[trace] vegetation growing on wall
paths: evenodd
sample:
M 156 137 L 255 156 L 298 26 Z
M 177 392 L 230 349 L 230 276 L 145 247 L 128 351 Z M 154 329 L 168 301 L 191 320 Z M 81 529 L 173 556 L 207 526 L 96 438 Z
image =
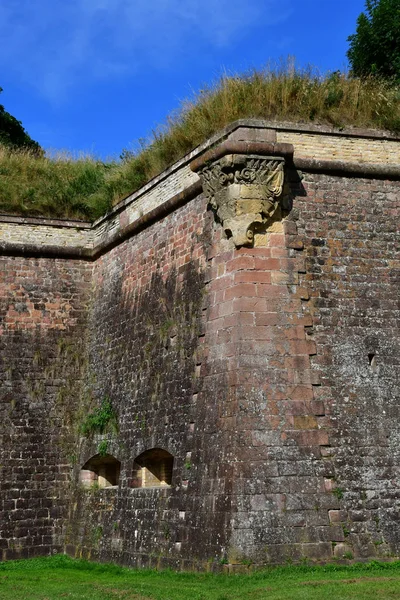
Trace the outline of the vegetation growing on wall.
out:
M 113 433 L 117 432 L 118 427 L 117 424 L 117 416 L 109 398 L 104 398 L 100 406 L 92 412 L 87 415 L 81 426 L 81 433 L 85 436 L 89 437 L 94 434 L 103 434 L 109 432 Z
M 353 78 L 338 72 L 323 77 L 311 70 L 300 70 L 287 65 L 280 69 L 265 69 L 240 76 L 224 76 L 214 85 L 202 89 L 191 99 L 184 102 L 178 111 L 135 152 L 124 150 L 120 159 L 106 164 L 91 157 L 76 159 L 63 155 L 51 158 L 37 155 L 27 150 L 12 150 L 0 145 L 0 211 L 5 213 L 39 215 L 92 220 L 100 216 L 121 200 L 232 121 L 242 118 L 257 118 L 328 124 L 339 127 L 350 126 L 362 126 L 395 131 L 400 131 L 400 90 L 391 82 L 375 78 Z

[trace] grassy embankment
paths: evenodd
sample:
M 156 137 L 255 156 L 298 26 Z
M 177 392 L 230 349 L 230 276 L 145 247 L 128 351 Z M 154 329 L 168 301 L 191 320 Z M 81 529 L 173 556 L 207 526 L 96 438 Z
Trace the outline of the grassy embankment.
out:
M 103 565 L 74 560 L 62 555 L 56 557 L 0 563 L 0 599 L 5 600 L 58 600 L 62 598 L 73 600 L 256 600 L 322 600 L 328 598 L 339 600 L 381 600 L 396 599 L 400 597 L 400 562 L 360 564 L 349 566 L 328 565 L 324 567 L 296 566 L 277 567 L 246 575 L 222 575 L 191 573 L 177 573 L 170 571 L 132 570 L 111 565 Z
M 223 77 L 214 85 L 202 90 L 190 100 L 183 102 L 179 110 L 166 121 L 136 153 L 124 152 L 124 159 L 105 163 L 92 157 L 74 159 L 64 154 L 54 157 L 38 157 L 26 151 L 10 151 L 0 145 L 0 213 L 92 220 L 102 215 L 120 200 L 139 188 L 156 175 L 229 123 L 240 118 L 257 118 L 329 124 L 339 127 L 353 126 L 400 131 L 400 89 L 387 82 L 371 78 L 359 79 L 336 73 L 321 77 L 310 70 L 302 71 L 287 67 L 279 70 L 256 71 L 239 77 Z

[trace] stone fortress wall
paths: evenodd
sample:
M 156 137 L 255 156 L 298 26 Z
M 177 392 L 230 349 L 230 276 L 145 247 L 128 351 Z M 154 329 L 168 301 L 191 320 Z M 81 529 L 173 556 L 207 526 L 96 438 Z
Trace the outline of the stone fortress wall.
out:
M 70 221 L 0 216 L 0 413 L 0 550 L 3 560 L 64 551 L 72 555 L 141 566 L 167 566 L 204 569 L 245 569 L 250 565 L 302 560 L 390 558 L 400 555 L 399 506 L 399 243 L 400 139 L 385 133 L 251 121 L 235 122 L 118 205 L 113 211 L 92 225 Z M 107 400 L 116 412 L 117 426 L 99 434 L 82 434 L 82 423 Z

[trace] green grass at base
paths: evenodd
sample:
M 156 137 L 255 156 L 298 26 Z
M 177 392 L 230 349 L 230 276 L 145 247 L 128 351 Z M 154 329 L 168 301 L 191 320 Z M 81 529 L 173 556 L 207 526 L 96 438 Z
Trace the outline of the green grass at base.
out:
M 349 566 L 330 565 L 324 566 L 295 566 L 273 567 L 246 575 L 228 575 L 205 573 L 182 573 L 170 571 L 137 570 L 71 559 L 61 554 L 53 557 L 0 563 L 0 600 L 57 600 L 64 598 L 71 600 L 228 600 L 312 600 L 330 598 L 337 600 L 382 600 L 400 598 L 400 562 L 357 564 Z

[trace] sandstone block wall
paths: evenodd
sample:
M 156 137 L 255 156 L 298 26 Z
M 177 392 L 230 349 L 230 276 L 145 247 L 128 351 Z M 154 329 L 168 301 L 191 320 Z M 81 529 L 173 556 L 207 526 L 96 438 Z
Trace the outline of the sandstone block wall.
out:
M 70 482 L 71 464 L 75 461 L 76 432 L 72 416 L 80 405 L 85 383 L 83 376 L 86 360 L 86 326 L 92 266 L 78 261 L 1 257 L 0 262 L 0 412 L 0 450 L 1 454 L 0 501 L 0 546 L 2 559 L 26 557 L 49 553 L 63 548 L 62 529 L 70 496 Z
M 389 558 L 399 555 L 400 534 L 397 527 L 399 450 L 399 240 L 398 235 L 399 197 L 398 140 L 385 134 L 344 132 L 249 121 L 236 123 L 119 205 L 112 214 L 92 226 L 4 219 L 0 268 L 1 419 L 0 544 L 4 559 L 63 550 L 73 555 L 128 564 L 208 569 L 244 569 L 249 565 L 302 560 Z M 140 456 L 152 451 L 173 457 L 172 478 L 157 487 L 140 486 Z M 97 413 L 105 401 L 112 405 L 117 425 L 100 432 L 83 430 L 89 414 Z M 118 466 L 107 487 L 100 487 L 90 474 L 103 459 Z M 285 160 L 284 181 L 279 170 Z
M 399 379 L 399 284 L 400 266 L 398 221 L 400 188 L 399 182 L 355 179 L 345 182 L 342 178 L 307 174 L 303 182 L 308 195 L 299 200 L 291 217 L 297 224 L 306 246 L 306 273 L 301 275 L 301 283 L 310 290 L 309 308 L 314 322 L 310 332 L 316 345 L 316 354 L 311 357 L 311 369 L 319 378 L 319 385 L 314 387 L 314 398 L 324 411 L 323 422 L 329 433 L 329 442 L 323 450 L 324 462 L 331 471 L 324 485 L 335 487 L 339 512 L 329 512 L 329 522 L 341 525 L 345 536 L 343 546 L 334 550 L 338 556 L 344 549 L 358 558 L 391 556 L 399 554 L 399 540 L 397 523 L 399 452 L 398 443 Z

